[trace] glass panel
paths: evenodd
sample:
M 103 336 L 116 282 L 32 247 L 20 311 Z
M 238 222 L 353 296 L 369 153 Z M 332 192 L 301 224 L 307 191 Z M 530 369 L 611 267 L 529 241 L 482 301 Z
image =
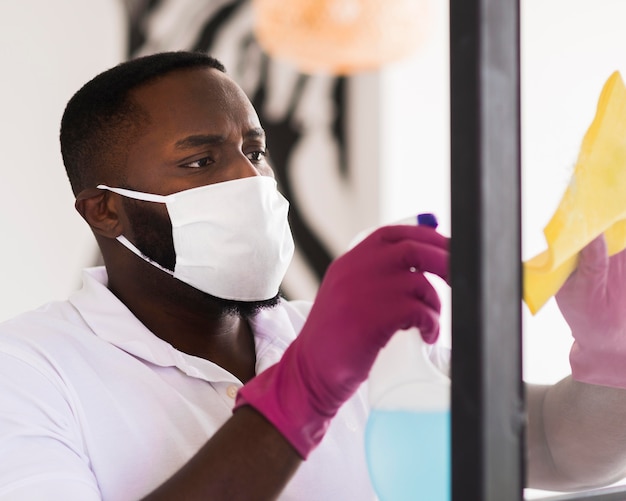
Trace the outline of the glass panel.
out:
M 622 20 L 626 18 L 626 3 L 618 0 L 523 0 L 521 4 L 522 108 L 522 142 L 523 258 L 527 259 L 546 249 L 543 229 L 556 209 L 573 172 L 582 139 L 594 116 L 602 85 L 615 70 L 624 70 L 626 35 Z M 569 329 L 561 315 L 553 298 L 535 316 L 531 315 L 527 307 L 523 309 L 524 377 L 526 382 L 552 385 L 570 373 L 568 356 L 572 341 Z M 526 488 L 525 499 L 601 499 L 612 500 L 625 499 L 626 487 L 607 491 L 571 494 L 555 497 L 557 492 Z

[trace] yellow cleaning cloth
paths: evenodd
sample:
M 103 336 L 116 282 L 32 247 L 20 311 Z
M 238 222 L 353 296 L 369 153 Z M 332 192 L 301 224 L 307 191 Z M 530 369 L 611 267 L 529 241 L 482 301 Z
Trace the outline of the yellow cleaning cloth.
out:
M 548 249 L 524 263 L 524 274 L 523 283 L 524 299 L 532 314 L 536 313 L 559 289 L 577 265 L 577 256 L 581 249 L 597 236 L 604 232 L 610 256 L 626 248 L 626 89 L 619 72 L 614 72 L 605 83 L 600 96 L 595 117 L 584 137 L 572 177 L 556 211 L 543 231 Z

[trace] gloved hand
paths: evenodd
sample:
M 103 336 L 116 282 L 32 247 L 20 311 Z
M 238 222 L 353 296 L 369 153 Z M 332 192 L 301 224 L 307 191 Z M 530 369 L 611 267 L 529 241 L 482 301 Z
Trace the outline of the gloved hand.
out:
M 440 299 L 423 272 L 433 273 L 447 280 L 448 252 L 448 239 L 427 226 L 389 226 L 380 228 L 330 265 L 320 287 L 312 309 L 299 335 L 286 351 L 280 361 L 248 382 L 238 393 L 235 409 L 246 404 L 253 406 L 275 426 L 304 458 L 322 439 L 331 419 L 345 401 L 349 399 L 367 377 L 379 351 L 396 331 L 416 326 L 427 343 L 434 343 L 439 333 Z
M 571 329 L 574 341 L 570 354 L 570 362 L 573 378 L 579 381 L 599 385 L 626 388 L 626 250 L 609 257 L 604 237 L 600 236 L 587 245 L 580 253 L 578 266 L 555 296 L 558 306 Z

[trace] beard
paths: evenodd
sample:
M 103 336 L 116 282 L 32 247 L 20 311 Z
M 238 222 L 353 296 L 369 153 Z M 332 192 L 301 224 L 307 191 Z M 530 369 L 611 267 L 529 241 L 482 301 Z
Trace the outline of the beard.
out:
M 172 226 L 166 211 L 159 210 L 153 203 L 135 200 L 127 197 L 121 197 L 131 228 L 131 240 L 134 244 L 143 254 L 163 267 L 173 272 L 176 264 L 176 255 L 173 241 Z
M 154 207 L 152 203 L 126 197 L 122 197 L 124 208 L 130 222 L 132 235 L 130 239 L 135 246 L 147 257 L 170 271 L 174 272 L 176 261 L 176 254 L 173 239 L 171 222 L 167 213 Z M 281 296 L 280 292 L 272 298 L 258 301 L 240 301 L 220 298 L 199 290 L 190 285 L 186 284 L 199 294 L 203 300 L 209 300 L 214 308 L 218 308 L 223 315 L 236 315 L 248 319 L 257 314 L 260 310 L 276 306 L 280 300 Z M 183 298 L 173 297 L 174 300 L 183 300 Z

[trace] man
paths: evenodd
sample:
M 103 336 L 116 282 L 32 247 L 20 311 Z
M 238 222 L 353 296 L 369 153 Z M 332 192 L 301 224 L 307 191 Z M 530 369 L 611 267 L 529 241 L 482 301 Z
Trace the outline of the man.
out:
M 294 248 L 287 222 L 287 203 L 278 192 L 267 160 L 264 133 L 250 101 L 214 59 L 198 53 L 172 53 L 152 56 L 121 65 L 93 79 L 70 100 L 62 120 L 61 147 L 78 210 L 93 230 L 107 268 L 86 271 L 83 289 L 69 299 L 8 322 L 1 330 L 0 493 L 12 498 L 89 499 L 271 499 L 281 493 L 285 499 L 372 499 L 361 441 L 366 408 L 360 396 L 355 394 L 380 348 L 396 329 L 416 324 L 433 341 L 438 331 L 439 300 L 422 273 L 410 271 L 411 267 L 445 276 L 447 240 L 430 228 L 397 227 L 377 234 L 334 264 L 313 308 L 280 300 L 277 292 Z M 371 316 L 375 305 L 385 312 Z M 232 414 L 238 389 L 238 407 Z M 266 379 L 252 379 L 259 372 Z
M 264 133 L 249 100 L 216 60 L 200 53 L 162 53 L 130 61 L 97 76 L 70 99 L 61 124 L 61 149 L 78 210 L 94 232 L 106 266 L 85 271 L 83 288 L 68 299 L 3 323 L 0 336 L 0 499 L 338 499 L 374 499 L 364 462 L 363 429 L 367 411 L 359 389 L 380 349 L 398 329 L 416 326 L 426 341 L 433 344 L 438 334 L 439 298 L 424 273 L 447 277 L 447 239 L 430 227 L 392 226 L 380 229 L 330 265 L 313 306 L 281 300 L 277 291 L 294 247 L 286 221 L 287 203 L 277 191 L 267 160 Z M 582 482 L 568 478 L 571 458 L 554 455 L 571 435 L 552 440 L 560 431 L 552 417 L 562 415 L 563 402 L 582 403 L 579 413 L 588 416 L 584 395 L 605 395 L 594 386 L 564 381 L 564 391 L 536 387 L 530 394 L 530 441 L 531 479 L 538 477 L 540 486 L 575 487 L 590 481 L 609 481 L 625 471 L 620 454 L 595 456 L 600 469 Z M 589 423 L 610 436 L 606 408 Z M 610 393 L 609 409 L 622 405 L 622 391 L 602 387 Z

